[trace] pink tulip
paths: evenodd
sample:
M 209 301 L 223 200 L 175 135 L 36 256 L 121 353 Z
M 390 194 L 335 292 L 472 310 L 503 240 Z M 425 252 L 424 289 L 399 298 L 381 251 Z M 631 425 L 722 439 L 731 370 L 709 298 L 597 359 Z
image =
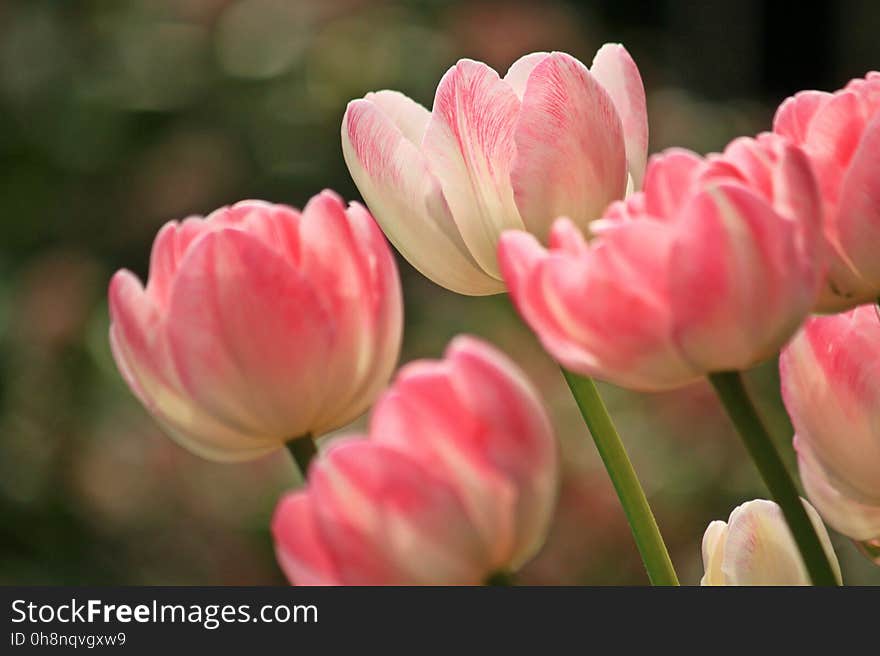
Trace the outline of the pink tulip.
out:
M 418 361 L 403 368 L 372 414 L 368 438 L 335 441 L 310 467 L 306 489 L 291 493 L 280 501 L 272 524 L 278 560 L 290 580 L 299 584 L 478 584 L 498 570 L 514 570 L 533 555 L 542 544 L 553 511 L 557 481 L 557 453 L 550 422 L 536 392 L 513 363 L 493 348 L 475 339 L 459 337 L 448 347 L 444 361 Z
M 235 461 L 258 457 L 303 434 L 321 434 L 350 422 L 370 405 L 391 376 L 398 355 L 402 326 L 402 302 L 397 270 L 389 248 L 367 210 L 353 202 L 347 209 L 333 192 L 326 191 L 312 198 L 302 213 L 286 206 L 250 200 L 220 209 L 206 217 L 165 224 L 154 241 L 146 288 L 130 271 L 117 271 L 110 284 L 111 344 L 118 367 L 134 393 L 174 439 L 197 454 L 214 460 Z
M 797 433 L 794 439 L 802 482 L 810 499 L 828 523 L 838 531 L 858 541 L 880 540 L 880 321 L 876 307 L 865 305 L 844 314 L 812 318 L 784 351 L 780 363 L 783 399 Z
M 877 256 L 876 246 L 880 241 L 880 72 L 871 72 L 863 79 L 852 80 L 845 88 L 834 93 L 804 90 L 780 104 L 774 120 L 774 131 L 800 145 L 808 155 L 817 177 L 825 211 L 825 233 L 830 258 L 828 275 L 818 307 L 822 311 L 839 311 L 877 298 L 880 294 L 880 260 Z
M 547 251 L 529 233 L 507 232 L 500 241 L 499 258 L 505 279 L 517 308 L 555 358 L 570 370 L 643 391 L 678 387 L 710 372 L 744 369 L 774 354 L 787 341 L 814 305 L 822 275 L 820 221 L 816 186 L 803 152 L 774 135 L 766 134 L 754 139 L 738 138 L 721 154 L 703 158 L 676 148 L 651 158 L 642 191 L 609 206 L 604 218 L 591 226 L 597 236 L 589 244 L 571 221 L 561 218 L 554 226 Z
M 504 229 L 525 229 L 545 240 L 552 220 L 563 213 L 583 227 L 599 216 L 609 202 L 623 197 L 628 185 L 640 186 L 647 154 L 648 130 L 644 90 L 637 66 L 622 45 L 606 44 L 597 52 L 590 70 L 567 53 L 532 53 L 516 61 L 503 78 L 483 63 L 462 59 L 440 81 L 431 112 L 397 91 L 379 91 L 349 103 L 342 125 L 343 153 L 354 181 L 388 237 L 415 268 L 440 285 L 462 294 L 483 295 L 505 291 L 495 255 L 499 236 Z

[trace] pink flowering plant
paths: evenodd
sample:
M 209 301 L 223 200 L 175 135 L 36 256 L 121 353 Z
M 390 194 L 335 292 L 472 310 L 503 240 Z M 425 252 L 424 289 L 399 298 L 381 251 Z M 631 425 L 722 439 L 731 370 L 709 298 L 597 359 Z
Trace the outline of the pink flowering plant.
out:
M 460 59 L 439 81 L 431 110 L 395 90 L 375 91 L 350 102 L 341 117 L 342 156 L 365 203 L 346 203 L 330 190 L 315 195 L 303 210 L 253 199 L 165 225 L 155 237 L 146 284 L 124 269 L 109 283 L 110 343 L 120 373 L 138 399 L 170 437 L 199 456 L 218 461 L 243 461 L 288 448 L 301 474 L 300 483 L 279 499 L 270 525 L 278 564 L 293 585 L 510 585 L 519 569 L 541 549 L 556 509 L 561 461 L 553 420 L 529 372 L 488 342 L 468 335 L 454 338 L 440 360 L 416 360 L 397 368 L 403 329 L 403 296 L 391 244 L 427 279 L 467 296 L 507 293 L 520 316 L 560 367 L 611 480 L 652 584 L 678 585 L 678 577 L 640 481 L 593 379 L 645 393 L 678 388 L 705 377 L 713 384 L 772 498 L 747 501 L 708 527 L 703 538 L 704 585 L 839 585 L 842 576 L 825 524 L 851 539 L 877 563 L 880 544 L 880 258 L 880 73 L 870 73 L 834 93 L 804 91 L 781 103 L 770 132 L 736 138 L 720 153 L 700 154 L 674 147 L 648 157 L 648 108 L 639 68 L 622 44 L 600 47 L 589 67 L 566 53 L 530 53 L 517 60 L 503 76 L 482 62 Z M 794 444 L 805 500 L 742 383 L 741 372 L 780 355 L 782 394 L 795 428 Z M 369 426 L 359 434 L 334 434 L 367 412 Z

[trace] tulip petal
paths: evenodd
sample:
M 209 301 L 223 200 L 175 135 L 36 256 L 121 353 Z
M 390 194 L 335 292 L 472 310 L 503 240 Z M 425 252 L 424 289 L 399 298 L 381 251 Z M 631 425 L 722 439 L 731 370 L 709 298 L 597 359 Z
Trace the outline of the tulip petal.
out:
M 810 585 L 810 579 L 779 506 L 771 501 L 757 500 L 738 506 L 730 515 L 722 569 L 728 585 L 737 586 L 760 585 Z
M 514 545 L 516 491 L 511 482 L 488 462 L 482 437 L 486 432 L 485 420 L 470 413 L 452 384 L 450 368 L 446 362 L 414 362 L 401 369 L 392 387 L 376 405 L 370 420 L 370 435 L 375 441 L 405 453 L 442 478 L 456 491 L 484 544 L 493 567 L 509 563 Z
M 490 467 L 508 477 L 518 494 L 516 502 L 515 545 L 513 554 L 508 555 L 507 564 L 515 569 L 532 557 L 544 541 L 555 506 L 557 478 L 557 453 L 552 428 L 537 392 L 514 363 L 501 353 L 472 338 L 461 336 L 452 341 L 446 352 L 446 360 L 451 368 L 450 379 L 458 396 L 473 415 L 482 420 L 478 437 L 483 458 Z
M 452 489 L 413 460 L 394 450 L 367 440 L 347 440 L 332 446 L 310 471 L 310 488 L 321 533 L 339 567 L 341 577 L 347 583 L 357 585 L 399 584 L 477 584 L 488 574 L 486 555 L 462 506 Z
M 626 49 L 620 44 L 607 43 L 597 51 L 589 71 L 609 94 L 620 117 L 622 122 L 628 168 L 636 190 L 641 188 L 647 160 L 649 131 L 645 91 L 638 67 Z
M 795 445 L 798 455 L 798 467 L 801 480 L 809 498 L 830 526 L 856 541 L 873 540 L 880 536 L 880 499 L 861 500 L 844 493 L 832 483 L 826 469 L 821 465 L 807 442 L 795 436 Z
M 367 212 L 359 205 L 348 210 L 333 192 L 325 191 L 313 198 L 304 209 L 300 225 L 302 273 L 317 289 L 321 289 L 330 313 L 335 322 L 332 351 L 333 355 L 326 363 L 321 380 L 312 382 L 324 388 L 324 401 L 315 421 L 315 432 L 322 433 L 347 423 L 362 413 L 388 381 L 396 362 L 402 328 L 402 314 L 398 277 L 393 258 L 384 243 L 384 237 Z M 376 344 L 384 348 L 383 352 L 375 352 Z
M 837 203 L 844 174 L 858 146 L 865 123 L 858 96 L 851 92 L 842 92 L 835 95 L 818 109 L 810 123 L 806 142 L 804 147 L 811 159 L 823 198 L 829 206 L 833 206 Z
M 289 494 L 282 498 L 274 512 L 271 529 L 274 537 L 277 558 L 282 570 L 292 584 L 308 586 L 319 585 L 338 585 L 342 584 L 336 567 L 320 535 L 310 494 L 306 492 L 301 491 Z
M 880 258 L 876 248 L 880 241 L 880 114 L 878 114 L 865 129 L 842 184 L 839 201 L 836 224 L 839 243 L 847 257 L 864 281 L 865 287 L 852 292 L 865 302 L 875 296 L 880 286 Z
M 875 306 L 861 306 L 849 313 L 811 318 L 784 351 L 779 359 L 783 398 L 801 442 L 809 443 L 811 452 L 824 469 L 834 477 L 833 485 L 849 497 L 866 501 L 874 498 L 880 505 L 880 479 L 876 473 L 880 459 L 880 446 L 874 409 L 880 401 L 880 392 L 873 381 L 880 380 L 880 327 Z M 841 426 L 846 426 L 845 439 L 841 435 Z
M 404 138 L 416 146 L 421 146 L 431 115 L 429 110 L 400 92 L 389 90 L 366 93 L 364 100 L 377 107 L 400 132 Z
M 240 461 L 257 457 L 277 448 L 277 444 L 268 444 L 211 414 L 182 391 L 167 341 L 166 327 L 137 279 L 127 271 L 120 271 L 112 278 L 109 294 L 109 302 L 111 317 L 110 342 L 114 357 L 122 375 L 134 393 L 175 441 L 202 457 L 218 461 Z
M 146 291 L 156 305 L 161 307 L 166 305 L 175 274 L 182 258 L 191 242 L 206 231 L 208 227 L 204 221 L 197 218 L 191 218 L 179 223 L 175 221 L 166 223 L 158 232 L 152 246 L 148 281 Z
M 543 61 L 546 57 L 550 56 L 550 52 L 535 52 L 521 57 L 510 67 L 504 77 L 504 80 L 513 90 L 521 102 L 523 99 L 529 79 L 535 67 Z
M 810 579 L 793 537 L 784 518 L 781 508 L 776 503 L 765 500 L 754 500 L 738 507 L 730 514 L 722 568 L 727 584 L 736 586 L 757 585 L 810 585 Z M 814 508 L 804 501 L 804 506 L 839 580 L 840 569 L 826 530 Z
M 516 156 L 511 175 L 517 206 L 527 230 L 543 241 L 547 238 L 552 221 L 559 216 L 568 216 L 582 228 L 602 214 L 602 210 L 612 201 L 624 197 L 627 181 L 627 167 L 622 123 L 610 95 L 579 61 L 563 53 L 552 53 L 535 66 L 529 78 L 515 130 Z
M 704 575 L 701 580 L 701 586 L 724 586 L 726 583 L 722 569 L 725 543 L 727 538 L 727 522 L 715 520 L 710 523 L 704 535 L 702 543 L 702 555 L 704 567 Z
M 451 68 L 441 79 L 436 94 L 432 113 L 423 144 L 423 150 L 431 172 L 439 181 L 450 211 L 465 244 L 479 266 L 491 276 L 500 280 L 496 257 L 496 246 L 499 234 L 506 229 L 522 229 L 523 225 L 513 195 L 510 174 L 515 154 L 514 129 L 520 103 L 510 86 L 500 79 L 494 70 L 482 63 L 464 59 Z
M 803 144 L 807 137 L 810 125 L 815 115 L 832 97 L 831 93 L 818 91 L 802 91 L 787 99 L 780 105 L 773 120 L 773 131 L 790 139 L 797 144 Z
M 458 230 L 439 184 L 428 168 L 426 160 L 418 148 L 375 102 L 364 99 L 352 101 L 346 111 L 342 126 L 343 153 L 351 175 L 368 205 L 388 238 L 407 260 L 424 275 L 439 284 L 459 293 L 477 295 L 491 294 L 503 291 L 503 285 L 489 275 L 474 261 Z M 387 109 L 390 97 L 383 96 L 382 106 Z M 418 113 L 410 110 L 398 110 L 397 115 Z M 409 125 L 407 131 L 416 129 Z
M 670 148 L 651 157 L 645 176 L 644 213 L 662 220 L 671 221 L 675 219 L 692 193 L 695 178 L 705 167 L 704 160 L 693 152 L 680 148 Z
M 768 203 L 747 188 L 735 183 L 723 183 L 708 187 L 694 196 L 684 210 L 670 258 L 670 294 L 675 338 L 684 356 L 699 371 L 742 370 L 775 353 L 793 333 L 814 303 L 817 291 L 814 277 L 807 285 L 798 269 L 802 267 L 802 259 L 797 249 L 799 225 L 779 216 Z
M 502 238 L 501 259 L 513 298 L 519 310 L 552 355 L 570 370 L 636 389 L 657 390 L 683 385 L 700 375 L 681 359 L 671 338 L 671 325 L 665 268 L 673 233 L 661 222 L 645 220 L 623 223 L 608 229 L 587 248 L 578 230 L 569 221 L 561 220 L 554 225 L 550 254 L 544 254 L 530 236 L 511 234 Z
M 499 245 L 499 262 L 511 297 L 518 311 L 539 338 L 545 349 L 557 360 L 570 370 L 585 373 L 594 371 L 598 363 L 594 354 L 581 348 L 567 333 L 565 327 L 561 326 L 554 313 L 547 305 L 545 297 L 541 290 L 539 282 L 543 277 L 547 262 L 552 256 L 544 249 L 533 235 L 520 231 L 508 231 L 502 235 Z M 575 244 L 572 248 L 586 251 L 587 247 L 580 236 L 580 244 Z
M 297 437 L 286 433 L 301 426 L 301 433 L 312 429 L 315 412 L 323 398 L 325 369 L 332 346 L 333 320 L 308 281 L 285 260 L 244 231 L 230 228 L 207 234 L 190 249 L 178 272 L 169 305 L 168 332 L 172 354 L 183 388 L 197 402 L 223 421 L 270 442 Z M 259 389 L 252 384 L 260 380 Z

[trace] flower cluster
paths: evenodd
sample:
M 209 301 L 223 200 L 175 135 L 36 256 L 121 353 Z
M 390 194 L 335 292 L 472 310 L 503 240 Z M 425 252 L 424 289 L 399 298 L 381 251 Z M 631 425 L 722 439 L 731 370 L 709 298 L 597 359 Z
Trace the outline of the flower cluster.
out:
M 875 556 L 880 549 L 880 320 L 874 303 L 880 289 L 880 73 L 871 73 L 835 93 L 801 92 L 780 105 L 771 132 L 735 139 L 720 153 L 703 156 L 676 147 L 649 158 L 646 98 L 638 68 L 623 46 L 608 43 L 597 52 L 590 68 L 565 53 L 533 53 L 518 59 L 503 77 L 482 63 L 462 59 L 441 78 L 431 111 L 396 91 L 378 91 L 348 104 L 340 129 L 344 158 L 369 210 L 325 190 L 302 210 L 250 200 L 164 226 L 155 239 L 146 286 L 125 270 L 110 281 L 111 344 L 120 372 L 137 397 L 174 439 L 201 456 L 223 462 L 254 458 L 290 445 L 306 481 L 279 501 L 272 524 L 278 562 L 294 584 L 478 584 L 513 573 L 540 549 L 553 514 L 559 468 L 552 424 L 539 395 L 516 364 L 482 340 L 458 336 L 440 361 L 413 361 L 393 376 L 402 338 L 403 302 L 395 261 L 382 232 L 421 273 L 450 290 L 474 296 L 508 291 L 519 313 L 564 369 L 628 516 L 652 581 L 677 583 L 672 563 L 613 425 L 587 375 L 643 392 L 676 388 L 707 376 L 712 380 L 778 503 L 758 499 L 734 509 L 728 522 L 710 523 L 702 542 L 706 585 L 839 583 L 841 572 L 820 516 Z M 802 501 L 735 376 L 781 351 L 782 393 L 797 432 L 794 442 L 808 502 Z M 351 422 L 372 407 L 367 434 L 330 438 L 308 464 L 313 440 Z M 811 318 L 810 312 L 844 312 Z

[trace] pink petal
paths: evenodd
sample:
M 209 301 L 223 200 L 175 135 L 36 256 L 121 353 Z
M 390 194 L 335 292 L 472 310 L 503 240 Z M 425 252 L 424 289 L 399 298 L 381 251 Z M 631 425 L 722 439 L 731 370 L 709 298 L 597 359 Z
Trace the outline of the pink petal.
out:
M 667 278 L 672 232 L 662 223 L 642 219 L 605 232 L 591 244 L 591 254 L 582 274 L 559 260 L 549 266 L 544 288 L 551 306 L 555 305 L 563 323 L 598 360 L 593 375 L 627 387 L 650 390 L 679 386 L 693 380 L 697 375 L 680 357 L 671 338 L 670 304 Z
M 848 313 L 811 318 L 781 354 L 780 365 L 783 399 L 799 437 L 798 444 L 807 448 L 832 481 L 833 486 L 850 498 L 863 500 L 874 499 L 880 506 L 880 480 L 876 474 L 880 464 L 880 440 L 876 424 L 876 411 L 880 396 L 880 321 L 874 304 L 860 307 Z M 842 434 L 840 426 L 847 426 Z
M 552 53 L 537 65 L 529 78 L 515 130 L 516 156 L 511 176 L 517 206 L 527 229 L 543 241 L 548 237 L 551 221 L 560 216 L 568 216 L 584 229 L 591 220 L 598 218 L 607 204 L 624 196 L 627 178 L 624 136 L 621 120 L 609 94 L 579 61 L 562 53 Z
M 343 583 L 358 585 L 412 584 L 476 584 L 488 575 L 486 555 L 460 502 L 450 488 L 417 463 L 396 451 L 370 441 L 349 439 L 332 447 L 310 471 L 310 488 L 322 537 L 338 566 Z
M 648 164 L 645 178 L 644 213 L 665 220 L 673 220 L 681 210 L 693 191 L 695 179 L 705 166 L 703 159 L 691 151 L 679 148 L 672 148 L 652 156 Z
M 402 329 L 402 305 L 400 285 L 393 258 L 383 236 L 370 215 L 359 205 L 347 210 L 335 194 L 325 191 L 313 198 L 304 210 L 300 228 L 302 243 L 302 274 L 321 292 L 324 303 L 334 318 L 332 356 L 325 364 L 323 374 L 325 394 L 322 410 L 316 418 L 315 431 L 322 432 L 349 422 L 364 411 L 387 383 L 396 363 Z
M 410 107 L 391 110 L 392 101 L 404 102 L 399 97 L 380 94 L 371 95 L 372 100 L 356 100 L 349 103 L 342 125 L 343 154 L 354 181 L 388 238 L 408 261 L 428 278 L 454 291 L 470 294 L 490 294 L 502 291 L 504 286 L 483 271 L 470 254 L 451 215 L 439 183 L 429 170 L 425 159 L 419 149 L 389 117 L 388 112 L 397 118 L 418 113 Z M 410 124 L 404 124 L 409 133 L 416 129 Z M 381 106 L 376 102 L 381 97 Z
M 842 184 L 837 215 L 836 227 L 840 246 L 866 285 L 867 289 L 853 290 L 857 294 L 862 291 L 862 301 L 877 297 L 880 293 L 880 257 L 876 246 L 880 243 L 880 113 L 865 129 Z
M 297 585 L 337 585 L 341 583 L 337 569 L 322 539 L 316 519 L 310 493 L 305 490 L 285 495 L 279 502 L 274 513 L 271 526 L 278 562 L 290 582 Z
M 165 322 L 157 313 L 148 294 L 144 293 L 139 281 L 130 272 L 122 271 L 116 274 L 111 282 L 109 300 L 111 317 L 110 340 L 112 352 L 122 375 L 134 393 L 172 438 L 185 447 L 206 458 L 219 461 L 237 461 L 256 457 L 274 449 L 277 445 L 264 443 L 213 415 L 181 390 L 179 379 L 168 345 Z
M 525 94 L 528 81 L 535 67 L 551 54 L 547 52 L 535 52 L 523 56 L 511 65 L 504 77 L 504 80 L 513 90 L 521 102 Z
M 465 59 L 460 61 L 443 76 L 437 90 L 432 113 L 423 144 L 423 148 L 430 170 L 440 183 L 450 211 L 464 242 L 479 266 L 491 276 L 500 279 L 495 253 L 498 237 L 504 229 L 521 229 L 523 224 L 515 203 L 510 178 L 515 153 L 514 130 L 520 103 L 510 86 L 500 79 L 495 71 L 484 64 Z
M 620 117 L 622 122 L 628 168 L 636 190 L 641 188 L 647 159 L 649 131 L 645 91 L 637 65 L 628 52 L 621 44 L 608 43 L 602 46 L 596 54 L 589 71 L 609 94 Z
M 775 213 L 767 202 L 745 187 L 733 182 L 708 187 L 692 198 L 677 226 L 678 234 L 670 256 L 670 297 L 675 324 L 674 335 L 685 357 L 700 371 L 743 370 L 776 352 L 792 334 L 815 302 L 816 288 L 814 273 L 802 271 L 802 259 L 796 243 L 799 226 Z
M 853 497 L 836 488 L 808 445 L 796 435 L 794 442 L 798 457 L 798 467 L 801 480 L 808 497 L 825 520 L 831 527 L 856 541 L 874 540 L 880 537 L 880 500 L 876 499 Z
M 474 437 L 484 462 L 510 480 L 517 492 L 514 550 L 505 564 L 514 568 L 531 558 L 544 541 L 555 506 L 557 481 L 557 449 L 551 425 L 538 393 L 516 365 L 500 352 L 477 339 L 461 336 L 452 341 L 446 352 L 446 360 L 450 365 L 450 380 L 457 394 L 471 414 L 480 421 L 480 429 Z
M 779 107 L 773 121 L 773 131 L 790 139 L 795 143 L 800 145 L 806 141 L 811 122 L 815 115 L 832 97 L 831 93 L 816 91 L 803 91 L 785 100 Z
M 700 375 L 681 360 L 671 339 L 668 292 L 666 288 L 666 269 L 671 234 L 666 225 L 654 221 L 640 220 L 622 224 L 602 233 L 585 254 L 577 254 L 585 248 L 582 236 L 570 222 L 559 220 L 554 226 L 552 241 L 555 249 L 543 257 L 533 238 L 513 234 L 504 236 L 500 255 L 514 301 L 520 312 L 552 355 L 569 369 L 638 389 L 653 390 L 679 386 Z
M 393 386 L 376 405 L 370 420 L 370 435 L 373 440 L 406 454 L 443 479 L 454 489 L 483 543 L 493 568 L 509 564 L 513 547 L 516 491 L 509 480 L 489 465 L 476 439 L 483 428 L 479 418 L 468 412 L 451 384 L 447 363 L 431 362 L 415 362 L 404 367 L 398 375 Z
M 399 92 L 391 90 L 383 90 L 376 92 L 371 92 L 365 95 L 364 99 L 379 109 L 393 125 L 397 127 L 403 137 L 416 146 L 421 146 L 431 115 L 425 107 Z
M 593 370 L 596 365 L 596 358 L 570 339 L 546 303 L 538 283 L 551 256 L 531 234 L 521 231 L 508 231 L 502 235 L 499 245 L 499 261 L 510 296 L 520 314 L 536 334 L 551 355 L 569 369 L 583 373 Z M 575 249 L 586 249 L 582 234 L 569 222 L 559 219 L 556 224 L 567 223 L 580 242 L 571 248 Z
M 195 244 L 182 263 L 171 295 L 168 322 L 169 343 L 183 388 L 199 404 L 222 421 L 267 442 L 296 437 L 312 429 L 325 391 L 326 364 L 329 358 L 335 323 L 307 280 L 285 260 L 246 233 L 236 229 L 226 229 L 206 235 Z
M 854 154 L 865 126 L 865 121 L 858 96 L 851 92 L 842 92 L 835 95 L 817 111 L 810 124 L 805 145 L 805 149 L 811 159 L 823 198 L 827 204 L 832 206 L 837 203 L 844 174 Z
M 166 306 L 175 273 L 186 249 L 186 244 L 182 245 L 179 236 L 183 231 L 181 225 L 176 222 L 168 222 L 159 231 L 152 245 L 147 291 L 158 306 Z M 204 221 L 197 220 L 186 225 L 199 225 L 199 232 L 203 232 Z

